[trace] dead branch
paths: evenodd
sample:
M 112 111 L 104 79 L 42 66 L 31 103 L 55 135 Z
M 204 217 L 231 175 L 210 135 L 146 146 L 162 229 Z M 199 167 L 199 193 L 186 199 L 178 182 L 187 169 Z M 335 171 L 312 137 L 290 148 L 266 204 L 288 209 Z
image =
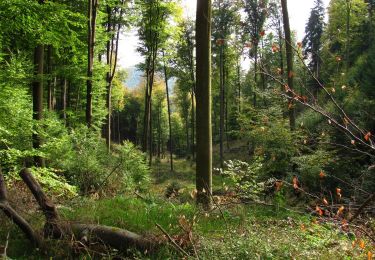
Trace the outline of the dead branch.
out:
M 168 234 L 166 230 L 164 230 L 164 228 L 157 223 L 154 224 L 159 228 L 159 229 L 168 239 L 171 243 L 179 252 L 188 257 L 190 257 L 190 255 L 175 242 L 172 237 Z
M 33 177 L 30 169 L 23 169 L 20 173 L 21 177 L 34 196 L 38 203 L 46 218 L 45 231 L 45 235 L 51 236 L 55 238 L 70 238 L 74 237 L 79 240 L 86 241 L 89 243 L 98 242 L 108 245 L 121 251 L 134 247 L 139 250 L 145 251 L 146 250 L 151 251 L 156 248 L 157 244 L 139 235 L 124 229 L 113 227 L 97 225 L 87 224 L 63 223 L 60 220 L 59 215 L 53 202 L 46 196 L 38 182 Z
M 7 196 L 6 187 L 3 175 L 2 174 L 1 167 L 0 170 L 0 208 L 9 219 L 17 225 L 36 248 L 40 248 L 41 244 L 41 241 L 38 235 L 26 220 L 14 210 L 7 200 Z
M 355 220 L 358 217 L 368 204 L 375 199 L 375 193 L 372 194 L 372 195 L 368 197 L 368 198 L 358 209 L 355 214 L 351 217 L 349 221 L 351 222 Z

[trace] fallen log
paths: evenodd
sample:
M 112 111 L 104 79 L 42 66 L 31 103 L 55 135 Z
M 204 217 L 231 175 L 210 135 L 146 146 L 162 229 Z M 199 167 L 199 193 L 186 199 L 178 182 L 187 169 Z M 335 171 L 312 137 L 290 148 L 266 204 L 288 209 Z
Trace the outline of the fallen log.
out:
M 41 244 L 41 240 L 39 236 L 22 216 L 17 213 L 9 203 L 7 199 L 7 192 L 5 183 L 1 168 L 0 169 L 0 208 L 8 218 L 20 228 L 26 236 L 36 248 L 40 248 Z
M 61 239 L 64 238 L 69 239 L 74 238 L 82 241 L 86 241 L 89 244 L 93 242 L 99 242 L 112 247 L 120 251 L 125 251 L 130 248 L 135 248 L 143 252 L 148 251 L 148 252 L 153 251 L 157 248 L 158 244 L 154 241 L 152 241 L 142 236 L 126 230 L 115 227 L 104 226 L 100 225 L 68 223 L 61 221 L 54 203 L 46 196 L 41 187 L 32 175 L 31 170 L 25 168 L 20 172 L 20 176 L 32 193 L 38 203 L 46 218 L 45 231 L 45 236 L 50 236 Z
M 77 238 L 81 241 L 87 241 L 88 244 L 96 242 L 100 242 L 113 248 L 115 248 L 121 251 L 125 251 L 130 248 L 135 248 L 142 252 L 149 252 L 155 250 L 156 243 L 141 236 L 137 234 L 120 228 L 107 226 L 98 225 L 90 224 L 71 224 L 71 229 L 76 238 Z

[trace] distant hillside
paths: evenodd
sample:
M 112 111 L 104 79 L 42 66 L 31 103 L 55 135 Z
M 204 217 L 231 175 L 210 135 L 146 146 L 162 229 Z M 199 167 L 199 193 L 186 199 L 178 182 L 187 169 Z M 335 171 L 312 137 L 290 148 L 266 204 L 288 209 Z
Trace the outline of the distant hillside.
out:
M 125 82 L 125 85 L 130 88 L 134 88 L 138 86 L 140 83 L 144 74 L 144 72 L 139 70 L 135 67 L 131 67 L 126 69 L 128 76 Z M 168 82 L 169 84 L 169 88 L 172 95 L 173 88 L 176 82 L 176 79 L 174 78 L 170 78 Z
M 130 88 L 134 88 L 139 85 L 143 76 L 143 72 L 139 70 L 135 67 L 131 67 L 126 69 L 128 76 L 125 82 L 125 85 Z

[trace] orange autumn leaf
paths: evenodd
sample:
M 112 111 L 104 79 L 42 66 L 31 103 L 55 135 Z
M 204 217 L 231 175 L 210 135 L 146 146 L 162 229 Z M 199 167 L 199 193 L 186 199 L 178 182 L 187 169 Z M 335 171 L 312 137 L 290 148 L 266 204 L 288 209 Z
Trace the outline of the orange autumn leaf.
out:
M 305 231 L 306 229 L 305 225 L 303 224 L 301 224 L 300 227 L 302 231 Z
M 321 170 L 319 174 L 319 177 L 322 179 L 327 175 Z
M 322 198 L 324 199 L 322 200 L 324 204 L 325 205 L 329 205 L 329 204 L 326 198 Z
M 320 217 L 321 216 L 322 216 L 324 212 L 323 211 L 319 206 L 316 206 L 315 212 L 316 211 Z
M 365 140 L 368 141 L 369 141 L 370 137 L 372 136 L 371 132 L 368 132 L 364 137 Z
M 275 184 L 276 191 L 279 191 L 281 188 L 283 184 L 283 182 L 281 181 L 276 181 Z
M 365 243 L 362 239 L 359 244 L 359 247 L 362 249 L 366 248 L 365 247 Z
M 298 179 L 297 176 L 294 176 L 292 181 L 293 185 L 294 190 L 295 189 L 298 189 L 299 187 L 298 183 Z
M 373 260 L 373 255 L 371 251 L 368 251 L 367 258 L 369 260 Z
M 263 29 L 260 33 L 260 36 L 264 37 L 263 36 L 265 35 L 265 31 Z
M 341 188 L 336 188 L 336 194 L 341 200 L 342 195 L 341 194 Z
M 338 216 L 342 214 L 345 208 L 346 207 L 342 206 L 338 209 L 337 213 L 337 217 Z
M 302 42 L 297 42 L 297 44 L 298 48 L 302 48 Z

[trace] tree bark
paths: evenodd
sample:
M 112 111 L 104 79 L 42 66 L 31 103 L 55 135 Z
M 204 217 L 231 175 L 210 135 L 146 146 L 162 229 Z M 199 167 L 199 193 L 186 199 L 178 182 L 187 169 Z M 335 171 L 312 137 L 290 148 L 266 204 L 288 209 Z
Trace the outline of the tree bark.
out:
M 88 0 L 88 40 L 87 38 L 88 45 L 88 49 L 87 58 L 88 62 L 87 73 L 87 79 L 86 83 L 87 87 L 86 94 L 86 123 L 89 128 L 92 126 L 92 95 L 93 83 L 92 76 L 93 78 L 94 56 L 95 39 L 96 27 L 96 22 L 97 12 L 98 0 Z
M 113 34 L 107 42 L 107 60 L 108 70 L 106 78 L 107 82 L 107 96 L 106 98 L 107 114 L 104 133 L 105 133 L 105 136 L 108 152 L 110 152 L 111 144 L 111 127 L 112 105 L 112 83 L 116 72 L 117 64 L 118 51 L 120 32 L 121 28 L 121 24 L 119 22 L 117 25 L 113 23 L 112 16 L 112 11 L 111 7 L 107 6 L 107 33 L 110 34 L 113 30 Z M 121 18 L 123 14 L 123 10 L 121 7 L 119 14 L 119 18 Z M 123 0 L 121 3 L 123 4 Z
M 53 109 L 53 93 L 52 74 L 52 47 L 50 44 L 47 48 L 47 72 L 48 76 L 47 87 L 47 109 L 50 111 L 54 110 Z
M 212 137 L 211 114 L 211 0 L 197 0 L 196 27 L 196 113 L 197 152 L 196 165 L 196 177 L 197 199 L 197 203 L 202 203 L 206 209 L 212 208 L 212 202 L 210 194 L 212 193 Z
M 224 154 L 223 150 L 224 134 L 224 109 L 225 103 L 224 105 L 225 100 L 224 81 L 224 74 L 223 49 L 223 45 L 221 45 L 220 48 L 220 65 L 219 63 L 220 71 L 220 120 L 219 130 L 220 144 L 220 168 L 224 169 Z
M 66 124 L 67 117 L 66 113 L 67 105 L 67 80 L 68 79 L 64 78 L 61 87 L 61 116 L 65 123 Z
M 172 136 L 172 132 L 171 115 L 170 100 L 168 83 L 168 79 L 167 68 L 165 63 L 164 50 L 163 53 L 162 51 L 164 63 L 163 64 L 165 80 L 166 88 L 167 105 L 168 111 L 168 115 L 169 133 L 169 137 L 170 143 L 169 141 L 170 159 L 170 168 L 173 173 L 173 153 Z
M 33 119 L 40 122 L 43 117 L 43 78 L 42 80 L 43 74 L 44 52 L 44 48 L 42 45 L 38 45 L 34 51 L 34 79 L 32 84 L 33 94 Z M 32 135 L 33 144 L 33 148 L 37 150 L 41 147 L 42 143 L 42 139 L 39 134 L 34 132 Z M 39 156 L 34 156 L 34 161 L 35 165 L 40 167 L 44 167 L 45 163 L 43 158 Z
M 291 38 L 291 33 L 290 28 L 288 11 L 287 4 L 287 0 L 281 0 L 282 11 L 283 15 L 284 31 L 285 32 L 286 50 L 287 68 L 288 74 L 287 72 L 288 82 L 288 87 L 292 90 L 294 89 L 294 85 L 293 84 L 294 80 L 293 63 L 293 54 Z M 289 118 L 290 127 L 291 131 L 295 131 L 295 114 L 294 103 L 292 99 L 290 99 L 289 102 L 288 106 Z M 292 95 L 291 91 L 290 92 L 289 90 L 288 95 Z

